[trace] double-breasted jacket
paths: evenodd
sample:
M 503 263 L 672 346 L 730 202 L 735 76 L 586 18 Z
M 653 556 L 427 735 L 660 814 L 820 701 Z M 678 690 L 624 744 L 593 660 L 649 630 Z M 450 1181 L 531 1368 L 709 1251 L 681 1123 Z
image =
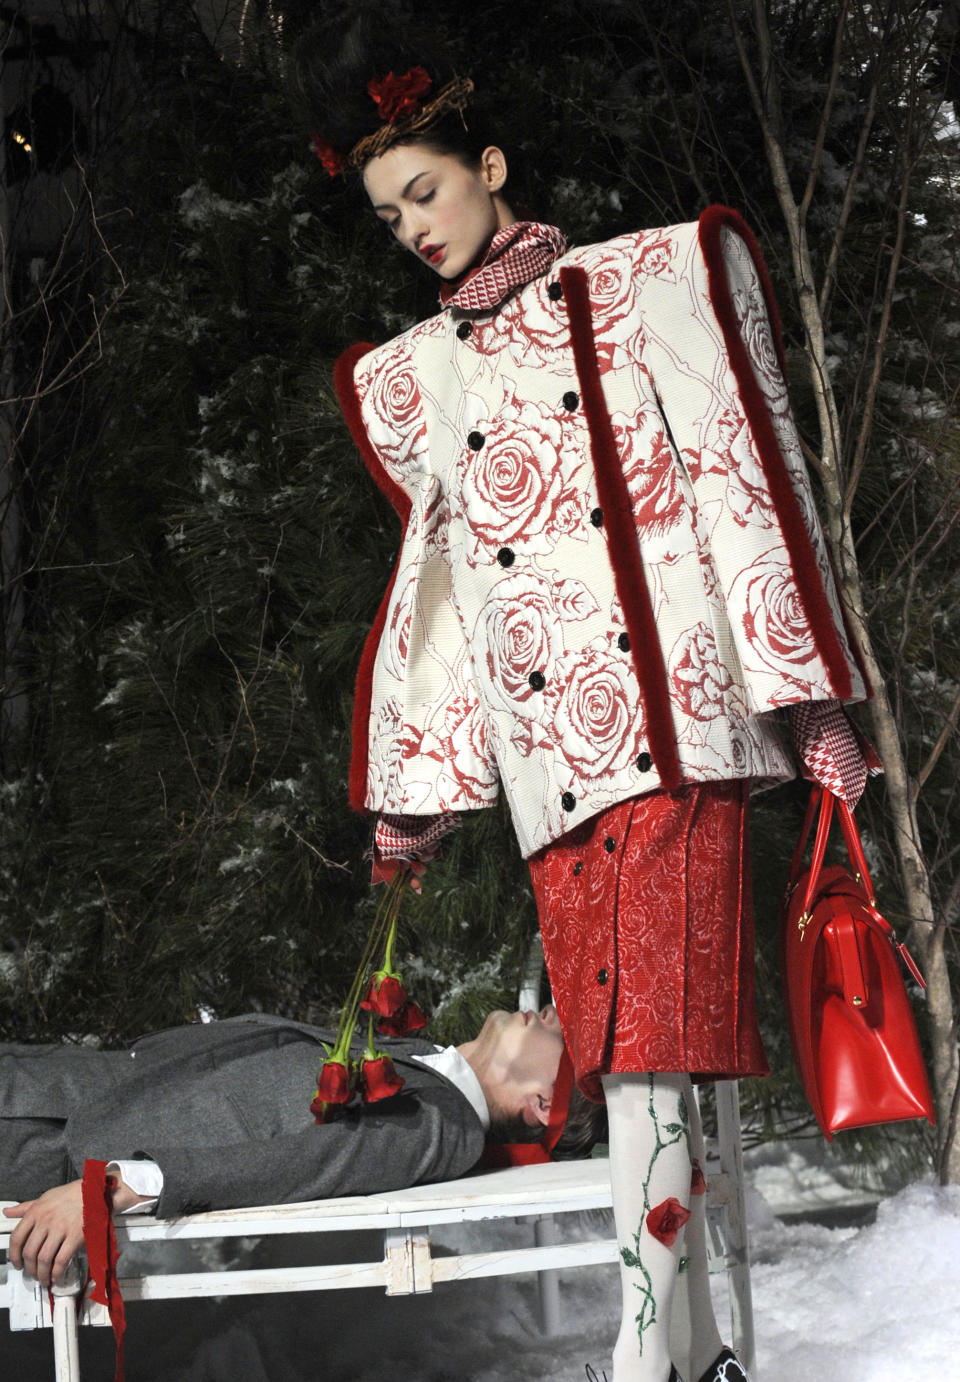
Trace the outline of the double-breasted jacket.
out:
M 631 796 L 689 781 L 740 778 L 781 780 L 795 771 L 769 712 L 805 700 L 864 698 L 864 680 L 854 659 L 789 406 L 770 286 L 752 234 L 735 212 L 713 206 L 695 223 L 648 230 L 570 252 L 491 312 L 467 313 L 448 308 L 380 347 L 354 346 L 337 362 L 336 385 L 345 414 L 368 466 L 405 524 L 398 560 L 361 662 L 355 707 L 351 800 L 356 807 L 416 816 L 487 806 L 503 784 L 523 854 L 528 856 L 598 811 Z

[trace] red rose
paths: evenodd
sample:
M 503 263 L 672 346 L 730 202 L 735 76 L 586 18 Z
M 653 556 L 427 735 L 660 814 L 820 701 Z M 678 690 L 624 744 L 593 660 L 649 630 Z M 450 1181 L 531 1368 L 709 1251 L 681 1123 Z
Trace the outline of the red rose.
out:
M 403 985 L 397 977 L 391 974 L 379 971 L 372 976 L 366 993 L 360 1004 L 361 1009 L 374 1012 L 383 1017 L 392 1017 L 409 1001 L 407 993 Z
M 330 176 L 335 176 L 342 172 L 346 164 L 344 157 L 314 131 L 311 136 L 311 144 L 314 152 L 319 159 Z
M 644 741 L 645 718 L 636 677 L 628 660 L 611 650 L 601 636 L 578 653 L 570 653 L 556 661 L 555 678 L 559 691 L 552 704 L 557 750 L 581 779 L 594 779 L 624 770 L 642 749 Z
M 417 1030 L 427 1025 L 429 1018 L 416 1003 L 409 1000 L 392 1016 L 381 1016 L 377 1023 L 377 1032 L 381 1035 L 400 1037 Z
M 404 1081 L 397 1073 L 391 1059 L 384 1055 L 378 1055 L 372 1059 L 366 1058 L 361 1061 L 360 1086 L 362 1098 L 365 1103 L 375 1102 L 391 1097 L 403 1087 Z
M 352 1085 L 351 1074 L 348 1064 L 338 1061 L 328 1060 L 323 1062 L 320 1073 L 315 1101 L 338 1104 L 348 1102 L 352 1095 Z
M 706 1179 L 698 1161 L 694 1160 L 692 1164 L 691 1181 L 691 1195 L 704 1195 L 707 1191 L 707 1184 Z
M 413 113 L 419 105 L 419 97 L 431 87 L 433 81 L 423 67 L 417 66 L 398 76 L 391 71 L 383 77 L 371 79 L 367 88 L 369 94 L 377 105 L 381 121 L 392 123 L 399 117 Z
M 649 1211 L 646 1220 L 646 1226 L 651 1235 L 668 1247 L 673 1246 L 681 1229 L 690 1218 L 690 1211 L 686 1208 L 674 1197 L 670 1197 Z

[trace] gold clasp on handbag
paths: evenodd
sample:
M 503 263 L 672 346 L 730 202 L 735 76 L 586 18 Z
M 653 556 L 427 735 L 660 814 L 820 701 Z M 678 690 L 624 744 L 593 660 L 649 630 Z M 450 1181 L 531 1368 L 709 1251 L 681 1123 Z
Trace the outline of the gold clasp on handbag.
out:
M 804 940 L 806 927 L 813 918 L 810 912 L 804 911 L 798 919 L 798 926 L 801 941 Z

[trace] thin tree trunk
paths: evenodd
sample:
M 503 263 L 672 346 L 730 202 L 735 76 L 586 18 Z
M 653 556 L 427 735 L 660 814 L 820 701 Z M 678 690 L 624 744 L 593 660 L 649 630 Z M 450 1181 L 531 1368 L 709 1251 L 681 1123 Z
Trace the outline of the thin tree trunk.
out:
M 902 245 L 911 167 L 904 145 L 897 213 L 897 234 L 886 276 L 880 325 L 873 356 L 868 399 L 854 448 L 853 475 L 844 483 L 839 412 L 827 368 L 824 315 L 836 269 L 836 256 L 832 254 L 827 277 L 818 295 L 806 234 L 805 217 L 810 203 L 811 181 L 799 206 L 790 183 L 779 106 L 779 94 L 764 0 L 754 0 L 754 20 L 759 51 L 760 81 L 754 73 L 731 2 L 729 9 L 736 44 L 763 136 L 771 175 L 789 235 L 797 294 L 807 340 L 807 351 L 822 437 L 819 467 L 824 489 L 828 537 L 837 568 L 841 596 L 850 614 L 853 631 L 874 691 L 871 707 L 873 730 L 883 762 L 903 892 L 911 922 L 909 941 L 918 953 L 926 977 L 933 1084 L 938 1119 L 940 1180 L 960 1182 L 960 1147 L 957 1136 L 958 1059 L 953 1000 L 945 948 L 945 918 L 937 919 L 918 823 L 916 804 L 920 783 L 911 779 L 896 719 L 870 639 L 858 563 L 850 523 L 852 495 L 868 445 L 873 402 L 880 379 L 886 331 Z M 866 141 L 863 137 L 848 187 L 844 216 L 852 199 L 855 177 L 863 162 Z M 866 118 L 872 121 L 877 93 L 873 79 Z

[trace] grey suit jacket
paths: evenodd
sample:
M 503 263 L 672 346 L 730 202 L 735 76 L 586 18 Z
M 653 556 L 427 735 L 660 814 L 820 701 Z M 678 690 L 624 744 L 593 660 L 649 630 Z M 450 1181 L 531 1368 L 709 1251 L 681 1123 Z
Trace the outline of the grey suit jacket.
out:
M 309 1025 L 255 1013 L 246 1017 L 174 1029 L 141 1038 L 132 1046 L 130 1062 L 106 1091 L 70 1111 L 65 1128 L 68 1154 L 78 1175 L 85 1159 L 152 1157 L 163 1171 L 164 1187 L 156 1212 L 164 1216 L 222 1208 L 380 1192 L 464 1175 L 477 1163 L 484 1149 L 484 1131 L 476 1112 L 455 1085 L 411 1057 L 434 1049 L 430 1043 L 415 1039 L 381 1040 L 406 1084 L 391 1100 L 349 1108 L 335 1121 L 317 1126 L 308 1107 L 328 1033 Z

